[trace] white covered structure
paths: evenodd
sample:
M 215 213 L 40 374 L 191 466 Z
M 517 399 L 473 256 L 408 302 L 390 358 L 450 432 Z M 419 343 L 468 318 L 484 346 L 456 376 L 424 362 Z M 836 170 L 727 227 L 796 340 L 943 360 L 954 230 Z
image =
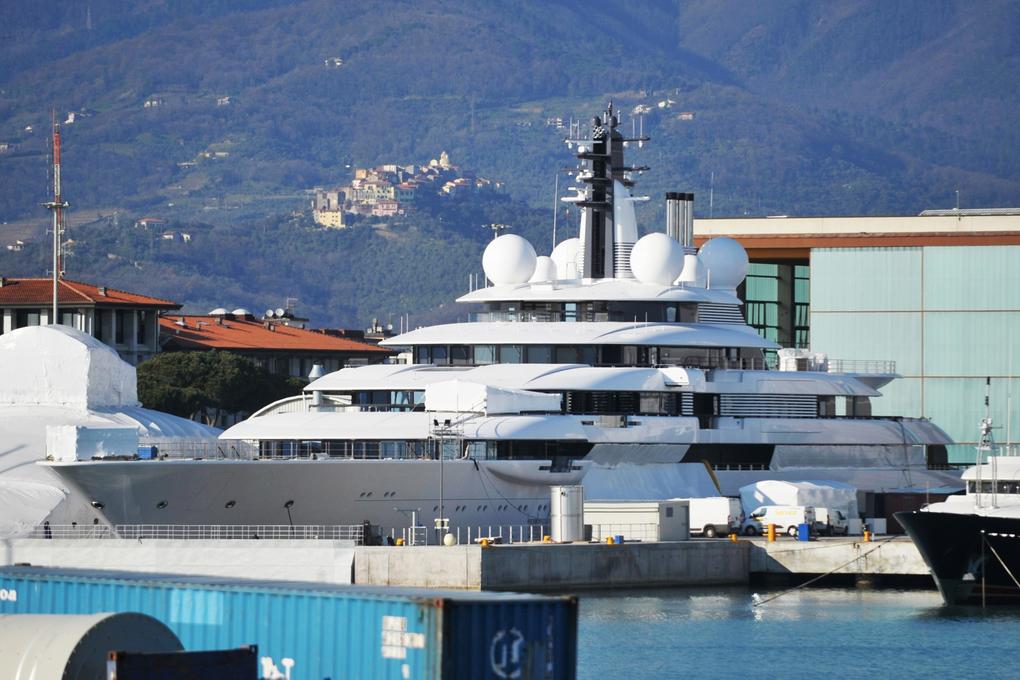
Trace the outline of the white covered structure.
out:
M 811 506 L 842 510 L 849 518 L 859 517 L 857 489 L 847 484 L 835 481 L 801 481 L 795 482 L 772 480 L 763 480 L 740 488 L 740 496 L 744 512 L 748 515 L 757 508 L 764 505 Z
M 487 415 L 500 414 L 518 414 L 530 412 L 560 412 L 562 397 L 558 394 L 549 394 L 527 390 L 506 388 L 460 380 L 448 380 L 427 385 L 425 389 L 425 409 L 430 412 L 479 413 Z
M 214 441 L 219 431 L 182 418 L 144 408 L 138 402 L 135 368 L 119 358 L 114 349 L 75 329 L 60 325 L 26 327 L 0 336 L 0 451 L 0 537 L 16 535 L 48 520 L 54 524 L 90 524 L 104 519 L 81 494 L 70 488 L 47 468 L 34 464 L 50 456 L 61 459 L 135 453 L 139 443 Z

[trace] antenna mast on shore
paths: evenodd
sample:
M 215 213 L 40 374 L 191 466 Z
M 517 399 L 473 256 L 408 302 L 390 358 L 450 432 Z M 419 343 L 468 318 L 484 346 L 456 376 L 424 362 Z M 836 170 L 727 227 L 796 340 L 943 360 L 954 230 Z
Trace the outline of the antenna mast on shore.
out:
M 58 280 L 63 277 L 62 265 L 61 238 L 64 231 L 64 211 L 70 205 L 62 199 L 60 165 L 61 167 L 61 143 L 59 127 L 54 112 L 52 119 L 53 186 L 54 196 L 53 200 L 42 205 L 52 211 L 53 217 L 52 229 L 53 233 L 52 274 L 53 289 L 52 294 L 52 313 L 50 323 L 55 324 L 59 322 L 58 315 Z

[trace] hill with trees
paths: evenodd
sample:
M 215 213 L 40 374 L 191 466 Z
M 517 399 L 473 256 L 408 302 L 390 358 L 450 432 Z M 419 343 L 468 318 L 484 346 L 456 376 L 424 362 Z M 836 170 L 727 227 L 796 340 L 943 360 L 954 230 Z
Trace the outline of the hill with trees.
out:
M 199 312 L 226 303 L 255 307 L 295 296 L 318 324 L 365 325 L 370 318 L 433 310 L 467 287 L 468 273 L 477 270 L 487 221 L 510 222 L 525 235 L 549 239 L 555 175 L 571 162 L 555 119 L 586 121 L 612 99 L 627 125 L 641 125 L 653 144 L 632 151 L 632 161 L 650 166 L 637 189 L 654 197 L 638 214 L 646 230 L 660 227 L 664 190 L 694 191 L 698 215 L 829 214 L 915 214 L 925 208 L 951 207 L 958 188 L 964 207 L 1020 204 L 1020 131 L 1016 129 L 1019 5 L 1008 0 L 839 0 L 823 3 L 789 0 L 758 5 L 731 0 L 657 1 L 600 6 L 573 0 L 374 2 L 315 0 L 88 0 L 13 0 L 0 8 L 0 220 L 0 245 L 27 239 L 24 252 L 0 251 L 0 272 L 7 275 L 44 273 L 46 213 L 39 206 L 49 194 L 47 143 L 51 110 L 64 120 L 63 180 L 70 211 L 73 274 L 172 298 Z M 337 234 L 314 228 L 307 216 L 310 188 L 349 182 L 353 167 L 424 162 L 444 150 L 462 167 L 506 183 L 506 197 L 454 205 Z M 165 242 L 131 226 L 142 216 L 155 216 L 195 235 L 192 243 Z

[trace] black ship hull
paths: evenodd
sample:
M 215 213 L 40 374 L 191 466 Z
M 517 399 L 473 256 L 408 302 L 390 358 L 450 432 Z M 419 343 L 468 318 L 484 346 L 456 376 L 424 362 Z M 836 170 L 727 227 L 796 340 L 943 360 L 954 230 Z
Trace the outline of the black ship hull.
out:
M 1020 606 L 1020 587 L 1014 579 L 1020 580 L 1020 517 L 988 517 L 979 515 L 921 511 L 896 513 L 895 518 L 903 525 L 931 570 L 946 605 L 1005 605 Z

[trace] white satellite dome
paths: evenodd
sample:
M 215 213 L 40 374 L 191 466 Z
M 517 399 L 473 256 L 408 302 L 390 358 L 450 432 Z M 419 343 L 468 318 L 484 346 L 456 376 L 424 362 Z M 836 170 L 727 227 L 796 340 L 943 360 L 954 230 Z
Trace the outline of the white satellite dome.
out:
M 513 234 L 506 234 L 495 239 L 487 246 L 483 254 L 483 269 L 487 278 L 496 285 L 517 284 L 528 282 L 535 270 L 537 255 L 532 245 L 523 237 Z
M 556 267 L 556 278 L 562 280 L 579 278 L 581 268 L 579 260 L 581 243 L 579 238 L 575 237 L 564 240 L 556 245 L 550 256 Z
M 212 310 L 207 314 L 210 316 L 222 316 L 228 314 L 228 312 L 225 308 L 219 307 L 221 308 L 216 308 Z
M 230 313 L 236 316 L 246 316 L 251 314 L 251 312 L 244 308 L 237 308 Z
M 716 237 L 705 243 L 699 251 L 699 257 L 708 270 L 708 283 L 712 288 L 735 289 L 745 278 L 749 261 L 747 252 L 739 242 L 729 237 Z
M 550 256 L 538 256 L 534 272 L 530 279 L 530 282 L 544 282 L 555 281 L 557 278 L 557 268 L 556 264 Z
M 643 283 L 653 284 L 670 285 L 680 276 L 684 265 L 684 252 L 682 247 L 676 240 L 661 232 L 653 232 L 639 239 L 635 244 L 631 252 L 630 263 L 631 270 L 636 278 Z

